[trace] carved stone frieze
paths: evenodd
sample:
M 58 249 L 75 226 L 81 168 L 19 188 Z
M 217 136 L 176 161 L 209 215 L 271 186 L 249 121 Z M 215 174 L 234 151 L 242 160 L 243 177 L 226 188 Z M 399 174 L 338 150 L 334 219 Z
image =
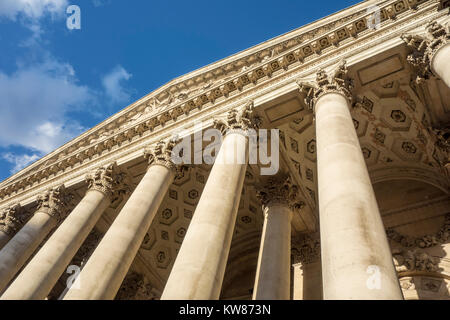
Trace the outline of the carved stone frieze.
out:
M 304 265 L 320 261 L 320 237 L 319 233 L 314 233 L 312 234 L 304 234 L 298 237 L 292 239 L 291 255 L 293 264 L 297 263 L 301 263 Z
M 254 109 L 254 105 L 253 101 L 250 101 L 242 107 L 234 109 L 228 112 L 225 119 L 214 119 L 214 127 L 219 130 L 224 134 L 233 130 L 244 131 L 244 132 L 250 129 L 258 129 L 261 124 L 261 120 L 259 116 L 255 115 Z
M 416 271 L 436 272 L 439 270 L 439 266 L 438 266 L 440 259 L 436 257 L 434 257 L 423 251 L 418 249 L 408 250 L 394 249 L 392 253 L 395 267 L 397 272 Z
M 433 76 L 433 73 L 431 63 L 434 56 L 439 49 L 448 43 L 449 43 L 450 35 L 448 28 L 441 25 L 436 22 L 432 22 L 428 27 L 428 37 L 424 37 L 417 35 L 403 35 L 402 38 L 408 46 L 412 48 L 412 53 L 408 55 L 407 60 L 414 68 L 417 74 L 416 83 L 420 83 L 428 79 Z
M 412 247 L 427 248 L 446 243 L 450 238 L 450 213 L 446 214 L 444 224 L 436 234 L 432 235 L 427 235 L 420 237 L 411 237 L 402 235 L 394 229 L 389 229 L 385 232 L 387 232 L 388 239 L 400 244 L 404 247 Z
M 264 207 L 280 204 L 288 206 L 292 209 L 300 209 L 306 205 L 300 198 L 300 190 L 298 186 L 292 183 L 292 179 L 286 174 L 279 174 L 274 176 L 268 176 L 264 182 L 263 186 L 256 186 L 257 194 L 256 194 L 258 198 L 261 202 Z
M 131 188 L 130 184 L 127 180 L 126 174 L 120 170 L 116 163 L 112 163 L 104 167 L 99 168 L 90 173 L 86 176 L 86 180 L 88 184 L 88 190 L 96 190 L 103 193 L 112 199 L 114 194 L 121 193 L 125 194 L 131 192 Z
M 302 80 L 297 81 L 301 93 L 305 94 L 305 102 L 312 111 L 319 98 L 328 93 L 337 93 L 342 95 L 351 103 L 353 99 L 352 91 L 353 87 L 353 80 L 347 76 L 348 70 L 345 61 L 342 61 L 337 68 L 331 77 L 323 70 L 320 68 L 316 75 L 316 81 L 313 83 L 307 83 L 300 81 Z
M 16 203 L 0 211 L 0 231 L 2 231 L 10 236 L 12 236 L 20 230 L 20 229 L 28 218 L 29 214 L 21 205 Z
M 63 221 L 70 212 L 72 201 L 75 197 L 62 185 L 55 188 L 47 191 L 40 195 L 37 200 L 38 204 L 37 212 L 42 212 L 47 214 L 53 217 L 59 221 Z

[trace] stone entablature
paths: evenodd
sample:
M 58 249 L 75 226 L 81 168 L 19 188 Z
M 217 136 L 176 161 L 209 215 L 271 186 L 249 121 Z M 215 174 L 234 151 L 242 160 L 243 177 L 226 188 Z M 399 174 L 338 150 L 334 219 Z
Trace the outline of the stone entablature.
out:
M 241 71 L 225 80 L 219 80 L 222 84 L 217 87 L 211 83 L 204 85 L 203 92 L 191 97 L 187 96 L 177 102 L 172 99 L 170 109 L 160 107 L 156 111 L 157 101 L 150 102 L 154 95 L 146 97 L 148 104 L 143 105 L 142 99 L 120 113 L 84 134 L 72 142 L 44 158 L 29 169 L 30 174 L 22 173 L 5 181 L 0 191 L 0 199 L 9 199 L 11 194 L 25 189 L 34 195 L 42 191 L 42 187 L 34 192 L 28 189 L 41 184 L 42 179 L 51 177 L 52 185 L 58 185 L 65 175 L 67 181 L 67 172 L 78 170 L 83 167 L 82 171 L 71 176 L 83 174 L 86 170 L 83 168 L 94 159 L 98 162 L 99 158 L 112 151 L 118 154 L 118 149 L 131 153 L 127 144 L 148 136 L 151 131 L 153 135 L 168 131 L 168 121 L 174 121 L 195 111 L 203 114 L 212 107 L 222 113 L 232 108 L 232 104 L 246 96 L 255 93 L 255 88 L 263 89 L 290 78 L 300 68 L 308 66 L 312 69 L 320 63 L 327 62 L 332 65 L 334 57 L 344 53 L 355 49 L 351 47 L 357 44 L 360 52 L 370 48 L 362 44 L 382 35 L 391 36 L 390 25 L 395 22 L 397 29 L 408 24 L 410 29 L 420 26 L 420 20 L 427 16 L 435 18 L 443 16 L 446 12 L 435 12 L 438 5 L 445 7 L 445 3 L 430 0 L 426 1 L 401 1 L 387 1 L 380 4 L 382 15 L 382 27 L 378 30 L 372 31 L 367 28 L 367 20 L 371 15 L 362 10 L 356 14 L 323 27 L 323 29 L 310 39 L 280 53 L 280 50 L 273 50 L 273 56 L 251 66 L 244 66 Z M 228 104 L 225 111 L 218 108 L 217 101 Z M 184 88 L 183 84 L 177 83 L 176 88 Z M 46 179 L 45 186 L 49 187 L 50 181 Z M 16 178 L 21 180 L 12 183 Z M 211 66 L 204 69 L 210 70 Z M 193 81 L 189 78 L 186 82 Z M 172 92 L 176 90 L 166 89 Z

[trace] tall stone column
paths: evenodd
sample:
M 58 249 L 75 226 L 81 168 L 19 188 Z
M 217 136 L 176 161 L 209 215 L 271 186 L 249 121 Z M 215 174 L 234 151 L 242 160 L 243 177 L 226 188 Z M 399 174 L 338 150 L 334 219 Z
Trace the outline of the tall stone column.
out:
M 292 184 L 290 178 L 284 174 L 278 174 L 267 179 L 264 187 L 257 191 L 257 196 L 261 200 L 265 217 L 262 234 L 253 295 L 253 300 L 290 300 L 291 247 L 291 223 L 293 212 L 296 207 L 299 208 L 304 205 L 298 198 L 298 187 Z
M 416 81 L 420 82 L 430 78 L 434 75 L 439 78 L 450 88 L 450 34 L 448 28 L 434 22 L 428 28 L 428 35 L 426 38 L 415 35 L 406 35 L 402 37 L 409 47 L 413 48 L 413 52 L 407 57 L 408 62 L 413 66 L 417 73 Z
M 18 204 L 14 204 L 4 209 L 0 213 L 0 249 L 4 247 L 9 240 L 18 232 L 23 225 L 26 218 L 25 210 Z
M 45 192 L 42 196 L 38 197 L 38 208 L 36 212 L 33 216 L 15 236 L 4 246 L 0 252 L 0 293 L 4 289 L 33 253 L 51 231 L 56 225 L 68 215 L 68 207 L 73 197 L 65 191 L 65 187 L 62 185 L 52 190 Z
M 119 170 L 114 162 L 106 167 L 97 169 L 86 177 L 88 184 L 88 191 L 81 201 L 29 263 L 8 288 L 0 298 L 4 300 L 8 299 L 15 300 L 31 300 L 44 299 L 49 293 L 65 269 L 101 216 L 111 203 L 114 194 L 121 192 L 125 192 L 128 187 L 124 182 L 125 174 Z
M 347 77 L 347 70 L 345 63 L 340 65 L 332 78 L 323 71 L 318 71 L 316 84 L 300 84 L 301 91 L 306 93 L 306 101 L 314 108 L 316 127 L 318 182 L 323 285 L 324 299 L 402 299 L 402 294 L 392 260 L 390 249 L 368 172 L 349 110 L 351 98 L 352 81 Z
M 165 142 L 159 142 L 155 148 L 146 150 L 145 154 L 149 161 L 148 170 L 107 232 L 79 275 L 80 288 L 70 288 L 63 300 L 100 300 L 114 299 L 131 265 L 161 203 L 169 187 L 177 174 L 177 168 L 171 160 L 171 152 L 175 145 L 174 141 Z
M 248 103 L 242 108 L 230 111 L 226 120 L 216 120 L 215 125 L 223 132 L 227 131 L 192 219 L 162 295 L 161 299 L 169 300 L 190 299 L 218 299 L 219 297 L 233 233 L 248 161 L 248 142 L 247 130 L 252 127 L 256 127 L 257 119 L 252 117 L 253 103 Z

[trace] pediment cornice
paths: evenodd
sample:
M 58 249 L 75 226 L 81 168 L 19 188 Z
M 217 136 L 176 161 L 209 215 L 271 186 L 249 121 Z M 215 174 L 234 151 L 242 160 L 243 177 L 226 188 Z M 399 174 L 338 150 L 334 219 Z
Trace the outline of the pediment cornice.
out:
M 314 58 L 332 56 L 340 47 L 364 41 L 364 35 L 375 31 L 368 30 L 367 23 L 370 14 L 366 12 L 366 6 L 375 3 L 382 8 L 382 30 L 388 29 L 401 19 L 413 19 L 407 15 L 410 11 L 427 13 L 436 11 L 442 1 L 430 0 L 393 0 L 391 1 L 367 1 L 304 27 L 271 40 L 176 79 L 151 93 L 43 158 L 0 184 L 0 201 L 9 194 L 20 191 L 37 184 L 43 179 L 51 175 L 56 176 L 69 170 L 83 166 L 98 155 L 120 149 L 122 145 L 165 127 L 167 123 L 175 122 L 181 118 L 187 118 L 212 106 L 230 102 L 249 90 L 264 86 L 280 76 L 301 68 Z

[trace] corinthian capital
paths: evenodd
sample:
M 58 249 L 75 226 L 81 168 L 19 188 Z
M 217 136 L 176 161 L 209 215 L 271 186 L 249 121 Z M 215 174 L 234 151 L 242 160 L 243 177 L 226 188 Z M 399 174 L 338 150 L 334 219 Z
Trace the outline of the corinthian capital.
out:
M 120 170 L 115 162 L 103 167 L 99 168 L 90 173 L 86 176 L 86 180 L 88 184 L 88 190 L 95 190 L 101 192 L 107 196 L 112 198 L 114 194 L 119 193 L 126 193 L 130 192 L 130 184 L 126 180 L 126 174 Z
M 153 165 L 162 165 L 175 172 L 176 176 L 181 172 L 182 168 L 180 165 L 175 164 L 172 158 L 172 152 L 178 141 L 170 139 L 166 141 L 160 140 L 156 145 L 151 147 L 147 147 L 144 151 L 144 156 L 148 161 L 149 167 Z
M 301 263 L 304 265 L 320 261 L 320 237 L 318 233 L 313 233 L 311 234 L 304 234 L 298 237 L 293 239 L 292 244 L 291 251 L 292 259 L 293 263 Z
M 408 47 L 412 48 L 412 53 L 407 56 L 407 60 L 414 68 L 417 74 L 416 83 L 420 83 L 434 76 L 431 63 L 434 56 L 438 50 L 449 42 L 450 35 L 447 28 L 433 21 L 428 27 L 427 36 L 423 37 L 418 35 L 403 35 L 402 38 L 406 43 Z
M 21 205 L 16 203 L 0 211 L 0 230 L 7 234 L 11 236 L 18 232 L 23 225 L 26 219 L 26 215 L 25 211 L 21 206 Z
M 268 176 L 264 182 L 263 186 L 257 188 L 257 198 L 261 201 L 262 205 L 266 207 L 272 205 L 280 204 L 288 206 L 292 209 L 297 209 L 302 208 L 305 204 L 299 198 L 299 189 L 297 185 L 293 184 L 290 177 L 286 174 L 280 174 L 273 176 Z
M 305 103 L 313 111 L 314 107 L 318 99 L 325 94 L 330 93 L 337 93 L 343 95 L 351 103 L 353 98 L 352 94 L 353 84 L 353 80 L 348 77 L 348 71 L 345 59 L 340 64 L 331 77 L 323 70 L 320 68 L 316 75 L 316 81 L 313 83 L 309 83 L 298 80 L 297 82 L 300 92 L 305 94 Z
M 254 105 L 253 101 L 249 101 L 248 103 L 241 107 L 229 111 L 225 119 L 214 119 L 214 127 L 224 133 L 232 131 L 240 131 L 245 132 L 250 129 L 258 129 L 261 124 L 261 119 L 255 115 L 254 109 Z
M 37 212 L 43 212 L 55 218 L 59 221 L 61 221 L 69 214 L 70 208 L 71 203 L 74 197 L 73 195 L 69 193 L 63 185 L 47 191 L 41 195 L 37 197 L 38 205 Z

